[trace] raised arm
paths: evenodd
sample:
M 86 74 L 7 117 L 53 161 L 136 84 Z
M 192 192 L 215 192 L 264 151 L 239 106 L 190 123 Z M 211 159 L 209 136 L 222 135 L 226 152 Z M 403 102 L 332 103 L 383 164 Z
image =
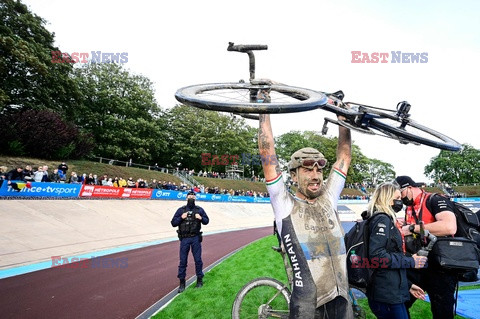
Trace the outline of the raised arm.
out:
M 339 136 L 338 140 L 336 158 L 336 162 L 334 163 L 334 167 L 345 173 L 347 173 L 349 166 L 351 162 L 351 136 L 350 129 L 344 128 L 346 127 L 339 126 Z
M 274 145 L 274 141 L 269 114 L 260 114 L 259 119 L 259 126 L 258 139 L 259 153 L 262 160 L 262 164 L 264 172 L 265 178 L 267 181 L 276 178 L 281 172 L 279 164 L 277 159 Z

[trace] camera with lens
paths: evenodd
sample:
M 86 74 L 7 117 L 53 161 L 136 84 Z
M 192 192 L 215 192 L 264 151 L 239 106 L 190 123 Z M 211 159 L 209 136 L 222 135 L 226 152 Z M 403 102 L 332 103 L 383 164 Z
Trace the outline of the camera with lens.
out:
M 187 218 L 191 218 L 193 215 L 193 211 L 188 211 L 187 214 Z

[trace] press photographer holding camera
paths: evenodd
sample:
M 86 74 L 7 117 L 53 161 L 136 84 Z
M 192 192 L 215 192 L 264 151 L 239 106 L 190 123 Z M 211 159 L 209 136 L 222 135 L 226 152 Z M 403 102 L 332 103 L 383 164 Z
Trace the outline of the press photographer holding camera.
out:
M 172 227 L 178 227 L 177 233 L 180 240 L 180 259 L 177 277 L 180 279 L 180 285 L 178 290 L 179 294 L 185 290 L 185 282 L 188 254 L 191 248 L 195 263 L 195 267 L 197 279 L 196 288 L 199 288 L 203 286 L 203 278 L 204 274 L 202 270 L 203 264 L 201 256 L 202 250 L 202 239 L 201 224 L 206 225 L 209 223 L 209 219 L 205 211 L 200 207 L 195 205 L 196 194 L 191 190 L 187 195 L 187 205 L 180 207 L 176 212 L 171 221 Z

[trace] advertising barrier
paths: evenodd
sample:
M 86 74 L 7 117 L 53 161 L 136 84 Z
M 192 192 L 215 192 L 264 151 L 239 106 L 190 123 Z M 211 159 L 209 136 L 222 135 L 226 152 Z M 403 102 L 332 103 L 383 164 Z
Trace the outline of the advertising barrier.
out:
M 56 183 L 38 182 L 31 182 L 13 181 L 10 186 L 7 181 L 3 181 L 0 190 L 0 197 L 44 197 L 73 198 L 77 197 L 84 198 L 120 198 L 143 199 L 176 200 L 185 200 L 189 191 L 182 191 L 141 188 L 120 188 L 107 186 Z M 220 202 L 247 203 L 270 203 L 270 198 L 247 196 L 236 196 L 220 194 L 197 193 L 197 200 L 201 201 Z M 469 203 L 475 210 L 480 208 L 480 198 L 454 198 L 453 200 L 464 204 Z M 368 200 L 339 200 L 339 204 L 367 204 Z
M 197 193 L 196 199 L 200 201 L 228 202 L 257 203 L 271 203 L 269 198 L 256 197 L 250 196 L 236 196 L 219 194 Z M 185 200 L 189 191 L 160 190 L 153 190 L 151 199 L 176 200 Z
M 80 193 L 80 197 L 103 198 L 151 198 L 153 189 L 141 188 L 121 188 L 109 186 L 85 185 L 83 185 Z
M 0 188 L 0 196 L 19 197 L 59 197 L 63 198 L 72 197 L 78 197 L 82 185 L 78 184 L 65 184 L 57 183 L 35 182 L 30 182 L 28 183 L 20 181 L 12 181 L 12 185 L 8 185 L 8 181 L 3 181 L 2 185 Z M 14 189 L 13 184 L 14 184 L 18 190 Z

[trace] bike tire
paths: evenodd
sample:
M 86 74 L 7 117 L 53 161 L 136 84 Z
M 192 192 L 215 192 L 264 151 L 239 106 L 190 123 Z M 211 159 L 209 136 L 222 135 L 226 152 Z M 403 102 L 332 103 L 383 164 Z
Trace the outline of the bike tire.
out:
M 405 129 L 392 126 L 377 119 L 372 119 L 370 122 L 370 128 L 381 132 L 397 139 L 404 143 L 416 143 L 425 145 L 444 150 L 453 151 L 458 151 L 462 149 L 462 145 L 446 135 L 429 128 L 409 119 Z M 419 135 L 420 132 L 425 135 Z
M 326 95 L 322 93 L 307 89 L 283 85 L 264 85 L 245 83 L 223 83 L 203 84 L 190 86 L 179 89 L 175 95 L 176 99 L 183 104 L 208 110 L 236 113 L 250 113 L 254 114 L 277 113 L 288 113 L 308 111 L 315 109 L 322 105 L 326 104 L 328 99 Z M 250 92 L 267 89 L 270 90 L 271 101 L 268 103 L 251 103 Z
M 232 319 L 253 318 L 267 318 L 271 316 L 266 315 L 262 316 L 259 312 L 259 308 L 264 305 L 276 294 L 278 294 L 277 298 L 271 303 L 275 302 L 275 306 L 281 307 L 285 309 L 277 309 L 277 311 L 282 311 L 287 319 L 289 313 L 288 309 L 290 302 L 290 292 L 284 283 L 272 278 L 264 277 L 257 278 L 247 283 L 237 294 L 232 307 Z
M 350 124 L 342 125 L 348 128 L 355 129 L 360 132 L 370 134 L 369 131 L 374 130 L 382 133 L 384 136 L 395 139 L 405 144 L 409 143 L 425 145 L 440 149 L 452 151 L 458 151 L 462 149 L 462 145 L 453 139 L 440 132 L 436 131 L 418 123 L 410 118 L 404 119 L 397 116 L 395 111 L 384 110 L 371 107 L 365 105 L 361 105 L 358 111 L 348 109 L 344 109 L 331 104 L 327 104 L 320 108 L 338 114 L 342 114 L 348 118 L 353 114 L 360 114 L 364 113 L 368 114 L 368 126 L 364 128 L 356 127 L 349 127 Z M 403 128 L 399 127 L 402 123 L 406 126 Z

